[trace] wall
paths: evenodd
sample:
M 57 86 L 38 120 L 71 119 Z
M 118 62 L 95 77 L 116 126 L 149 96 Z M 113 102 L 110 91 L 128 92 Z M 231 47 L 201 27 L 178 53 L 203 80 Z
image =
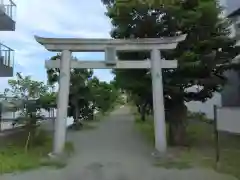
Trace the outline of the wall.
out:
M 239 73 L 232 70 L 230 71 L 225 72 L 225 75 L 228 79 L 228 81 L 223 90 L 221 94 L 222 94 L 222 106 L 240 106 L 240 78 Z
M 231 133 L 235 133 L 239 134 L 240 132 L 240 123 L 239 119 L 240 113 L 240 108 L 236 107 L 222 107 L 217 109 L 217 128 L 219 131 L 223 131 Z
M 229 71 L 225 73 L 225 76 L 229 78 L 228 81 L 223 90 L 221 93 L 215 93 L 213 97 L 204 103 L 200 102 L 196 102 L 194 101 L 186 103 L 187 106 L 189 111 L 196 112 L 202 112 L 206 114 L 208 118 L 213 118 L 213 106 L 215 105 L 227 107 L 225 106 L 231 106 L 233 107 L 240 106 L 240 74 L 234 71 Z M 190 89 L 193 90 L 194 88 Z
M 3 112 L 2 115 L 2 119 L 5 120 L 12 120 L 20 116 L 20 111 L 16 111 L 18 112 Z M 46 117 L 50 117 L 49 112 L 43 109 L 41 111 L 41 115 L 45 116 Z M 56 111 L 58 110 L 54 109 L 54 114 L 53 112 L 54 116 L 55 118 L 56 116 Z
M 204 103 L 195 101 L 190 102 L 186 103 L 186 107 L 187 106 L 189 111 L 194 112 L 200 112 L 205 113 L 207 117 L 213 119 L 214 115 L 213 106 L 216 105 L 221 106 L 221 94 L 219 93 L 215 93 L 213 97 L 213 98 L 210 99 Z

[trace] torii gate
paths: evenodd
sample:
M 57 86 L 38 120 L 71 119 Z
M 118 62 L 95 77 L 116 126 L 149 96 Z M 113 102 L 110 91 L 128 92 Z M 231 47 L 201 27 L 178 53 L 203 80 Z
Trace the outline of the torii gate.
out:
M 173 60 L 169 61 L 161 59 L 161 55 L 160 50 L 166 50 L 175 49 L 179 42 L 185 40 L 186 35 L 176 36 L 178 37 L 154 38 L 132 39 L 88 39 L 66 38 L 46 38 L 35 36 L 36 41 L 44 46 L 47 50 L 61 52 L 62 54 L 60 60 L 53 61 L 49 60 L 45 62 L 45 68 L 60 68 L 59 90 L 57 108 L 57 117 L 55 125 L 54 143 L 53 152 L 56 156 L 62 153 L 64 148 L 66 136 L 66 124 L 68 103 L 70 76 L 70 68 L 108 69 L 151 69 L 152 80 L 154 115 L 155 139 L 155 148 L 161 153 L 166 152 L 167 146 L 166 134 L 165 115 L 163 91 L 162 72 L 162 68 L 177 68 L 177 61 Z M 151 59 L 139 61 L 134 60 L 126 61 L 120 61 L 116 59 L 116 51 L 151 51 Z M 99 52 L 101 51 L 105 52 L 105 61 L 81 61 L 71 60 L 71 52 Z

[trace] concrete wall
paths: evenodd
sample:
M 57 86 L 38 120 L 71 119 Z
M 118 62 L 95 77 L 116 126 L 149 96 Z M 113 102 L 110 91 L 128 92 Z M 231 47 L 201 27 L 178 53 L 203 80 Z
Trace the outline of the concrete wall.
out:
M 218 130 L 223 131 L 234 133 L 240 134 L 240 119 L 239 121 L 240 113 L 240 108 L 238 107 L 222 107 L 217 109 L 217 126 Z

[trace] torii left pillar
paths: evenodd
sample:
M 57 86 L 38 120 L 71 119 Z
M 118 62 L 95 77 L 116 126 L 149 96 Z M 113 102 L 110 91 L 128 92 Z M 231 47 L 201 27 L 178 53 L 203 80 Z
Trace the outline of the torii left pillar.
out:
M 53 152 L 56 156 L 57 155 L 61 154 L 64 148 L 66 140 L 66 133 L 67 117 L 67 113 L 69 97 L 70 68 L 71 52 L 68 50 L 63 50 L 62 53 L 60 63 L 60 71 L 59 88 L 57 100 L 58 101 L 57 106 L 58 111 L 57 112 L 57 118 L 55 122 L 54 141 Z

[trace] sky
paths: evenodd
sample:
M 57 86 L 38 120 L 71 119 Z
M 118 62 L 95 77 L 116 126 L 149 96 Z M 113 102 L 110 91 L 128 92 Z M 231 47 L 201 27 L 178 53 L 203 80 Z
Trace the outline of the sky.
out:
M 44 61 L 57 53 L 49 52 L 42 46 L 35 41 L 34 35 L 45 37 L 60 37 L 93 38 L 108 38 L 110 37 L 109 33 L 111 29 L 111 24 L 108 18 L 104 14 L 106 10 L 100 0 L 82 1 L 84 0 L 48 0 L 47 3 L 42 0 L 14 0 L 17 6 L 15 20 L 16 18 L 16 30 L 11 32 L 6 32 L 0 31 L 0 42 L 15 50 L 14 67 L 14 74 L 19 71 L 24 75 L 31 75 L 33 80 L 47 81 L 46 70 L 44 66 Z M 72 53 L 82 60 L 103 60 L 105 54 L 101 53 Z M 109 70 L 95 70 L 95 74 L 101 81 L 110 81 L 113 77 Z M 4 78 L 0 77 L 0 92 L 2 92 L 7 85 L 8 78 Z

